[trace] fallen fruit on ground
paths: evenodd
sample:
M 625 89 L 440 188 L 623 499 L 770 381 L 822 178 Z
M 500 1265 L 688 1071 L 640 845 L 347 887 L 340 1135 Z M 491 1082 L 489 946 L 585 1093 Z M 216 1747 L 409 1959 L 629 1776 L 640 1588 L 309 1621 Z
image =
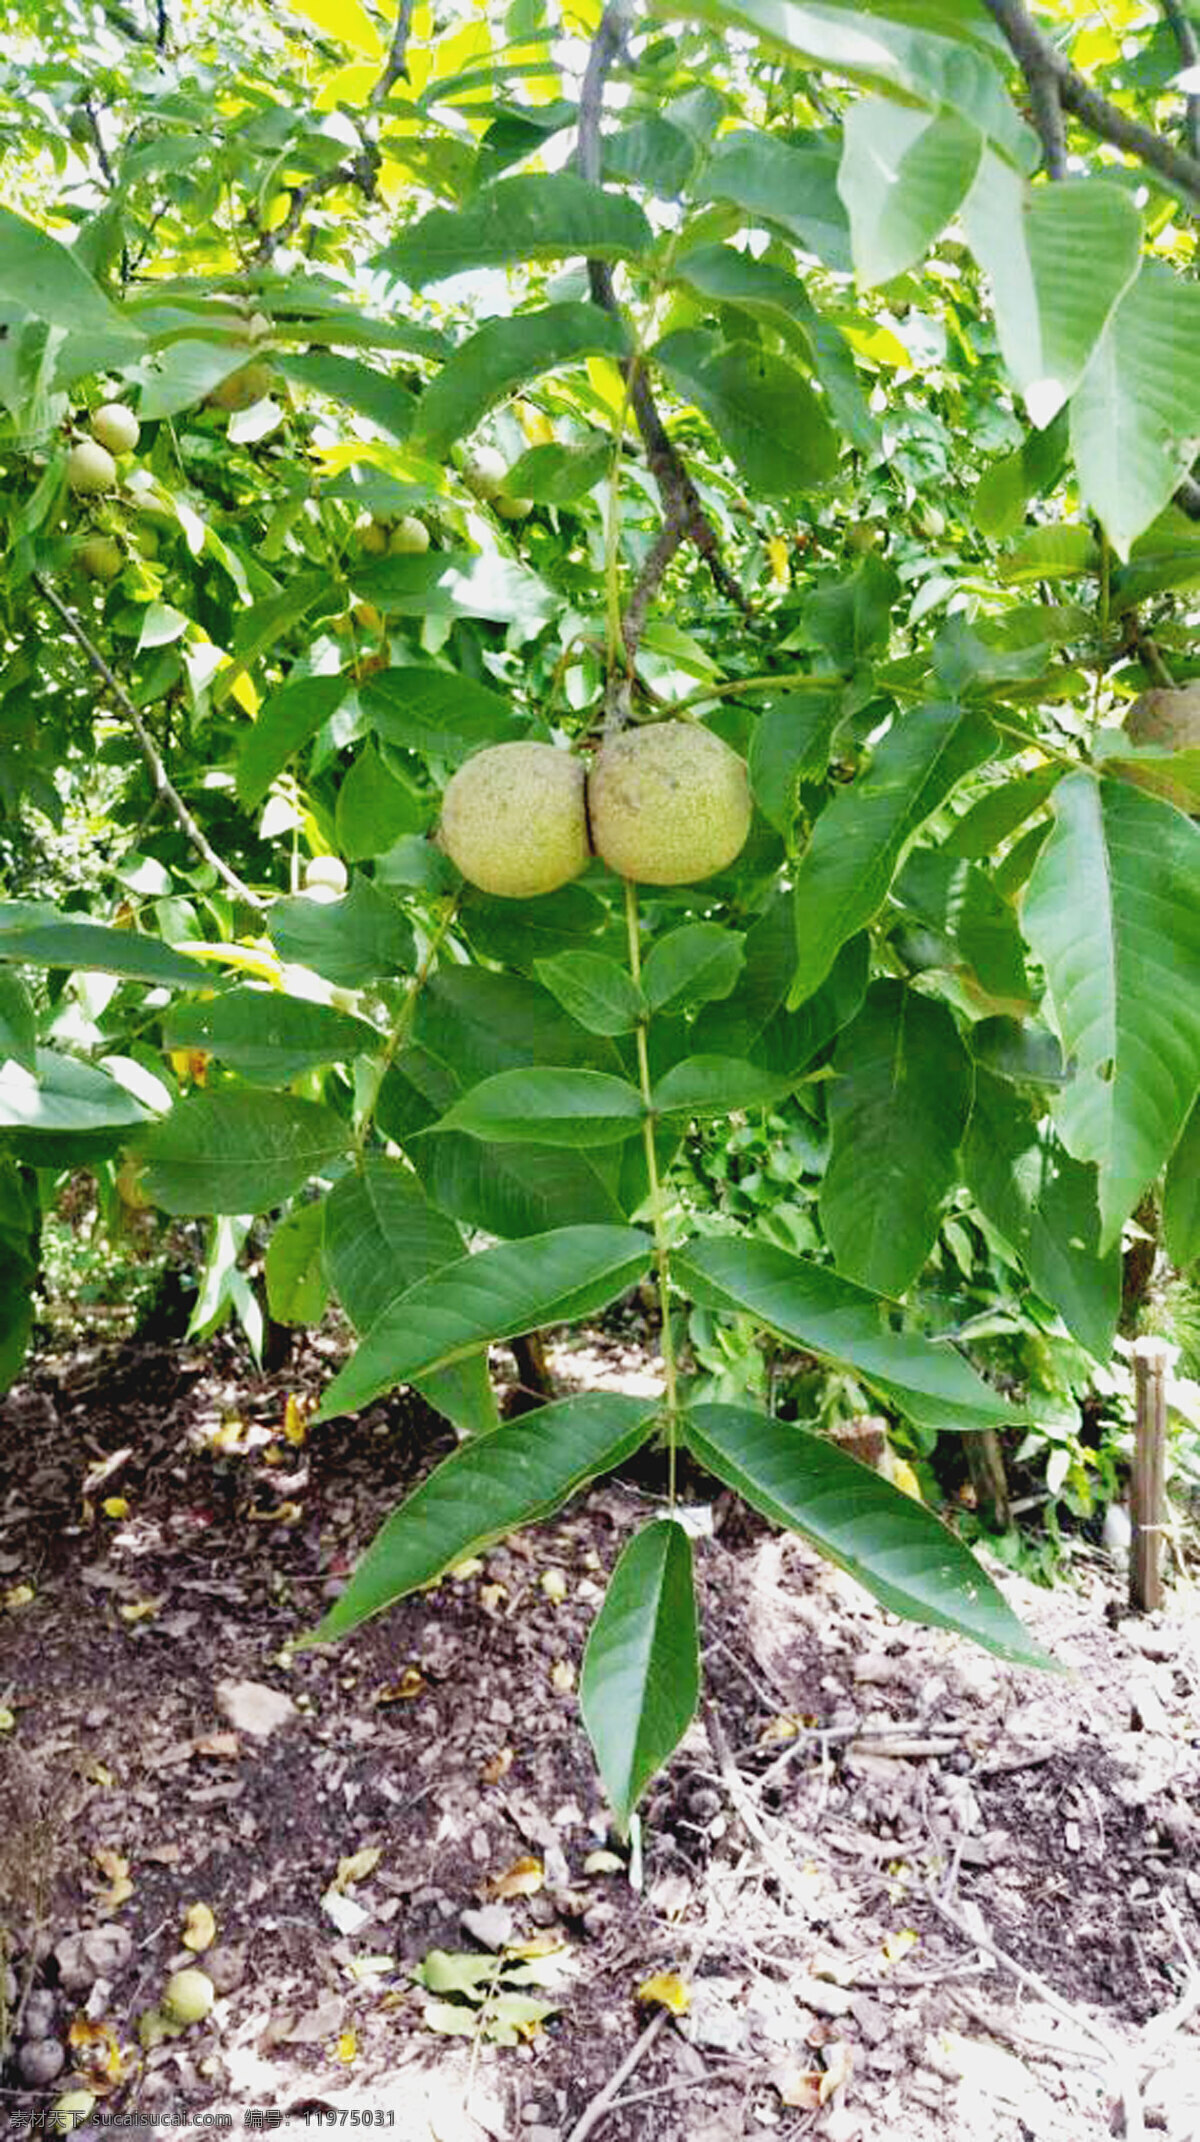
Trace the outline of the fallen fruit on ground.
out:
M 429 532 L 424 523 L 414 515 L 404 515 L 396 523 L 391 532 L 386 548 L 394 555 L 421 555 L 428 551 L 430 544 Z
M 639 883 L 665 885 L 699 882 L 730 866 L 742 849 L 751 824 L 751 803 L 745 763 L 711 731 L 687 722 L 669 722 L 625 731 L 600 748 L 588 782 L 588 802 L 594 848 L 617 874 Z
M 137 446 L 140 430 L 138 419 L 130 409 L 118 402 L 101 405 L 92 415 L 88 422 L 93 439 L 113 455 L 132 453 Z
M 117 481 L 117 469 L 112 455 L 107 448 L 94 440 L 85 440 L 73 446 L 67 456 L 66 473 L 69 490 L 78 495 L 91 495 L 115 488 Z
M 196 1968 L 185 1968 L 174 1973 L 167 1981 L 162 2000 L 162 2013 L 171 2022 L 183 2025 L 199 2022 L 210 2012 L 215 1996 L 215 1989 L 212 1981 L 206 1973 Z
M 117 579 L 123 567 L 123 554 L 115 539 L 110 536 L 99 534 L 90 537 L 81 545 L 76 555 L 79 566 L 91 577 L 106 583 Z
M 441 825 L 442 844 L 467 881 L 486 892 L 507 898 L 530 898 L 552 892 L 575 878 L 589 861 L 583 764 L 568 752 L 542 743 L 516 742 L 487 748 L 466 761 L 453 776 L 445 792 Z

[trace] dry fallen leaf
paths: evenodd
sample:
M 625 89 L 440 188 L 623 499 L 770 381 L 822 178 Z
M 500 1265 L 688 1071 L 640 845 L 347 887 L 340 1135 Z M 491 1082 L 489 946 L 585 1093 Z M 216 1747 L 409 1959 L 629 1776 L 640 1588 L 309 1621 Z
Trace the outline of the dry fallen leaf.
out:
M 544 1885 L 544 1870 L 541 1860 L 531 1856 L 524 1856 L 516 1861 L 508 1870 L 488 1885 L 488 1894 L 497 1899 L 508 1899 L 536 1894 Z
M 31 1604 L 36 1596 L 34 1585 L 25 1582 L 11 1587 L 0 1596 L 0 1604 L 6 1611 L 15 1612 Z
M 515 1758 L 514 1751 L 511 1746 L 506 1746 L 498 1751 L 483 1767 L 481 1774 L 482 1783 L 492 1785 L 499 1783 L 511 1768 Z
M 236 1760 L 240 1754 L 240 1742 L 235 1732 L 218 1732 L 199 1738 L 191 1745 L 183 1744 L 185 1755 L 196 1754 L 207 1758 Z
M 297 1446 L 303 1445 L 307 1435 L 307 1418 L 311 1402 L 305 1397 L 289 1393 L 286 1398 L 282 1428 L 283 1435 L 288 1442 Z
M 216 1924 L 214 1916 L 208 1905 L 201 1901 L 190 1906 L 187 1912 L 181 1938 L 182 1944 L 193 1952 L 198 1954 L 208 1949 L 216 1938 Z
M 691 2001 L 691 1991 L 686 1983 L 677 1973 L 665 1972 L 653 1975 L 638 1987 L 636 1998 L 640 2004 L 661 2006 L 677 2017 L 688 2012 Z
M 89 2080 L 98 2086 L 102 2083 L 115 2083 L 123 2079 L 126 2069 L 126 2061 L 112 2025 L 106 2019 L 94 2022 L 80 2015 L 72 2021 L 67 2034 L 67 2042 L 75 2056 L 74 2065 L 87 2073 Z
M 365 1847 L 353 1855 L 340 1859 L 334 1885 L 336 1889 L 343 1891 L 354 1884 L 366 1879 L 374 1870 L 382 1856 L 382 1847 Z
M 913 1929 L 898 1929 L 886 1935 L 882 1944 L 882 1952 L 885 1962 L 890 1965 L 902 1960 L 917 1944 L 920 1937 Z
M 400 1701 L 411 1701 L 425 1692 L 426 1680 L 420 1668 L 414 1665 L 406 1668 L 398 1681 L 387 1685 L 379 1691 L 375 1699 L 378 1706 Z
M 267 1685 L 247 1680 L 223 1680 L 217 1684 L 216 1695 L 219 1708 L 235 1729 L 259 1737 L 267 1737 L 295 1716 L 296 1707 L 290 1696 Z
M 336 2059 L 345 2064 L 350 2064 L 356 2059 L 358 2050 L 356 2033 L 352 2028 L 344 2031 L 339 2035 L 336 2045 Z
M 126 1498 L 122 1496 L 114 1496 L 106 1498 L 102 1503 L 101 1507 L 104 1514 L 111 1519 L 123 1519 L 129 1515 L 131 1506 Z
M 562 1602 L 567 1598 L 569 1590 L 568 1580 L 564 1570 L 552 1566 L 543 1572 L 540 1579 L 540 1586 L 544 1595 L 554 1603 Z
M 550 1682 L 557 1693 L 573 1694 L 576 1683 L 576 1675 L 574 1666 L 571 1661 L 561 1660 L 553 1665 L 550 1672 Z

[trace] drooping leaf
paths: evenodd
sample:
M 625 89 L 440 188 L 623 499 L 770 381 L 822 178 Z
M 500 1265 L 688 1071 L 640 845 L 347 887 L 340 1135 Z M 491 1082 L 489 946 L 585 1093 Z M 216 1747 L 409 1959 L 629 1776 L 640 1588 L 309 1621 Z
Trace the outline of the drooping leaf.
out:
M 875 555 L 868 555 L 852 573 L 813 589 L 806 598 L 803 611 L 805 629 L 817 645 L 825 649 L 840 672 L 848 677 L 863 663 L 886 648 L 889 636 L 891 613 L 901 590 L 896 570 Z
M 588 951 L 575 951 L 536 961 L 535 973 L 564 1009 L 591 1033 L 610 1036 L 631 1032 L 645 1013 L 641 996 L 626 970 L 612 957 Z
M 838 790 L 819 818 L 795 877 L 797 965 L 790 1001 L 794 1008 L 821 985 L 841 945 L 875 918 L 908 844 L 965 775 L 990 755 L 994 735 L 985 715 L 950 704 L 934 703 L 899 717 L 876 751 L 868 771 L 850 786 Z
M 524 1142 L 582 1147 L 617 1143 L 639 1132 L 644 1113 L 641 1097 L 635 1087 L 606 1073 L 539 1068 L 501 1073 L 469 1089 L 434 1129 L 461 1132 L 489 1142 Z
M 1193 1108 L 1168 1165 L 1164 1187 L 1162 1212 L 1164 1241 L 1168 1254 L 1177 1267 L 1184 1269 L 1200 1259 L 1200 1103 L 1199 1099 Z
M 0 1062 L 10 1058 L 29 1073 L 36 1073 L 36 1021 L 32 1002 L 19 976 L 0 966 Z
M 458 1562 L 480 1552 L 517 1527 L 548 1516 L 590 1480 L 629 1457 L 648 1436 L 656 1409 L 653 1402 L 612 1393 L 591 1392 L 548 1406 L 498 1428 L 454 1453 L 389 1517 L 348 1584 L 311 1635 L 301 1640 L 305 1645 L 337 1638 L 409 1592 L 432 1582 Z
M 455 441 L 473 430 L 494 402 L 548 372 L 591 356 L 602 356 L 618 362 L 627 353 L 624 330 L 606 311 L 586 303 L 564 302 L 534 312 L 488 321 L 459 346 L 422 398 L 412 444 L 432 458 L 441 458 Z
M 145 1185 L 150 1200 L 176 1215 L 262 1213 L 283 1202 L 345 1153 L 350 1143 L 350 1127 L 324 1106 L 287 1095 L 230 1089 L 187 1095 L 139 1143 L 146 1162 Z
M 455 1222 L 429 1204 L 418 1179 L 396 1160 L 368 1153 L 357 1169 L 341 1178 L 323 1204 L 324 1252 L 330 1280 L 348 1317 L 359 1332 L 369 1328 L 390 1301 L 422 1277 L 464 1257 L 465 1243 Z
M 347 681 L 341 677 L 310 677 L 284 686 L 264 703 L 241 747 L 236 768 L 237 795 L 248 810 L 254 810 L 267 794 L 273 780 L 296 752 L 302 749 L 333 714 L 347 694 Z
M 975 178 L 984 144 L 980 131 L 953 112 L 912 109 L 879 96 L 853 102 L 846 113 L 839 191 L 849 213 L 856 275 L 861 286 L 885 283 L 921 261 L 929 247 L 955 215 Z
M 1066 777 L 1054 792 L 1055 824 L 1034 869 L 1024 901 L 1024 927 L 1046 975 L 1057 1028 L 1077 1075 L 1059 1094 L 1054 1110 L 1059 1132 L 1074 1158 L 1099 1166 L 1103 1250 L 1116 1241 L 1122 1223 L 1170 1156 L 1200 1088 L 1200 830 L 1182 812 L 1132 786 L 1080 773 Z
M 35 1158 L 36 1140 L 62 1134 L 125 1134 L 145 1123 L 147 1111 L 132 1093 L 101 1069 L 56 1051 L 38 1048 L 33 1073 L 14 1058 L 0 1062 L 0 1134 L 13 1134 L 5 1139 Z
M 972 1066 L 949 1009 L 896 981 L 874 983 L 860 1012 L 839 1037 L 827 1099 L 832 1145 L 820 1197 L 821 1221 L 840 1271 L 879 1294 L 901 1296 L 923 1268 L 936 1238 L 941 1206 L 955 1179 L 957 1151 L 971 1108 Z
M 268 1305 L 272 1318 L 283 1324 L 318 1325 L 328 1302 L 328 1288 L 322 1263 L 323 1206 L 316 1202 L 299 1206 L 274 1229 L 264 1260 Z
M 823 1267 L 763 1242 L 714 1238 L 690 1243 L 672 1262 L 676 1278 L 700 1305 L 750 1314 L 776 1333 L 823 1358 L 850 1367 L 912 1420 L 943 1431 L 975 1430 L 1012 1421 L 1017 1416 L 974 1372 L 952 1346 L 888 1328 L 884 1305 L 873 1294 Z
M 846 213 L 837 191 L 838 158 L 832 143 L 815 135 L 802 142 L 786 142 L 757 130 L 737 130 L 717 143 L 707 163 L 702 181 L 708 198 L 736 203 L 753 220 L 781 226 L 798 244 L 837 272 L 850 273 L 852 265 Z
M 651 353 L 678 392 L 704 412 L 746 480 L 768 497 L 795 496 L 827 482 L 837 469 L 838 443 L 819 398 L 798 368 L 762 349 L 739 342 L 726 344 L 716 335 L 700 329 L 680 329 L 666 336 Z
M 1142 236 L 1141 217 L 1130 193 L 1110 180 L 1086 179 L 1030 189 L 1017 171 L 999 157 L 987 151 L 963 211 L 969 243 L 991 283 L 998 336 L 1005 363 L 1037 426 L 1047 425 L 1077 388 L 1117 303 L 1138 273 Z
M 822 779 L 826 769 L 833 735 L 845 709 L 842 688 L 826 686 L 816 691 L 792 694 L 767 710 L 755 724 L 749 759 L 749 773 L 754 799 L 770 824 L 787 839 L 792 833 L 799 804 L 799 789 L 804 782 Z
M 1118 1245 L 1102 1256 L 1095 1168 L 1074 1161 L 1048 1129 L 1039 1130 L 1030 1109 L 1013 1088 L 982 1069 L 978 1073 L 971 1121 L 963 1151 L 964 1177 L 980 1210 L 1019 1257 L 1039 1295 L 1060 1314 L 1073 1335 L 1100 1361 L 1108 1360 L 1121 1302 L 1121 1259 Z
M 384 977 L 395 977 L 412 971 L 416 951 L 411 925 L 397 901 L 370 880 L 356 873 L 345 897 L 322 903 L 304 894 L 277 899 L 269 909 L 268 924 L 271 938 L 282 958 L 308 967 L 335 985 L 356 989 Z
M 626 1834 L 635 1807 L 649 1781 L 675 1751 L 694 1715 L 699 1699 L 699 1653 L 690 1539 L 680 1523 L 668 1518 L 645 1527 L 624 1548 L 587 1641 L 580 1681 L 580 1705 L 583 1719 L 621 1834 Z
M 766 1107 L 783 1097 L 793 1083 L 789 1074 L 775 1072 L 747 1060 L 717 1055 L 701 1055 L 682 1058 L 670 1067 L 653 1087 L 651 1101 L 654 1112 L 662 1116 L 679 1115 L 689 1117 L 722 1116 L 733 1110 Z
M 191 1002 L 175 1006 L 164 1021 L 164 1046 L 170 1050 L 200 1050 L 228 1064 L 256 1083 L 285 1085 L 305 1070 L 324 1064 L 351 1062 L 355 1056 L 382 1048 L 383 1038 L 368 1024 L 330 1006 L 290 997 L 276 991 L 241 986 L 205 1002 Z
M 419 1282 L 386 1308 L 325 1394 L 319 1417 L 324 1420 L 365 1405 L 391 1387 L 447 1366 L 484 1345 L 555 1322 L 577 1318 L 605 1305 L 641 1277 L 650 1259 L 649 1238 L 629 1228 L 584 1225 L 485 1250 Z
M 1112 313 L 1071 404 L 1071 445 L 1084 497 L 1101 520 L 1119 556 L 1128 559 L 1132 545 L 1162 511 L 1194 460 L 1200 403 L 1200 287 L 1158 262 L 1146 261 Z
M 447 1133 L 412 1143 L 412 1156 L 432 1202 L 464 1223 L 506 1239 L 518 1239 L 598 1220 L 619 1224 L 639 1201 L 620 1199 L 614 1179 L 604 1167 L 611 1151 L 620 1156 L 631 1147 L 574 1149 L 561 1146 L 487 1143 L 462 1133 Z
M 423 830 L 429 815 L 428 807 L 413 789 L 394 777 L 371 739 L 366 741 L 338 790 L 336 825 L 339 852 L 350 862 L 384 855 L 400 839 Z
M 468 270 L 576 255 L 609 259 L 637 257 L 648 249 L 653 234 L 642 210 L 629 198 L 589 183 L 567 170 L 506 178 L 480 189 L 464 207 L 432 210 L 397 236 L 375 263 L 416 289 Z
M 922 1624 L 954 1630 L 1017 1665 L 1049 1667 L 1055 1662 L 1024 1627 L 970 1551 L 929 1510 L 823 1436 L 743 1407 L 716 1404 L 696 1406 L 684 1416 L 684 1434 L 695 1456 L 713 1474 L 777 1524 L 797 1532 L 829 1560 L 852 1575 L 889 1611 Z
M 745 960 L 745 938 L 721 925 L 704 922 L 684 925 L 654 939 L 642 969 L 642 990 L 646 1003 L 654 1010 L 682 1009 L 727 998 L 737 982 Z
M 113 305 L 70 248 L 12 210 L 0 206 L 0 298 L 58 327 L 99 337 L 115 337 L 127 346 L 126 355 L 134 352 L 143 339 L 142 332 Z
M 61 915 L 49 906 L 21 901 L 0 902 L 0 961 L 81 971 L 95 971 L 172 987 L 195 987 L 206 980 L 203 968 L 158 940 L 126 930 Z
M 388 742 L 456 763 L 481 745 L 516 740 L 529 728 L 504 697 L 470 678 L 446 670 L 407 666 L 381 672 L 364 683 L 359 695 L 362 709 L 378 735 Z
M 412 427 L 418 401 L 412 392 L 393 377 L 371 365 L 328 351 L 310 351 L 299 354 L 283 353 L 276 358 L 277 367 L 290 382 L 361 413 L 395 439 L 406 439 Z

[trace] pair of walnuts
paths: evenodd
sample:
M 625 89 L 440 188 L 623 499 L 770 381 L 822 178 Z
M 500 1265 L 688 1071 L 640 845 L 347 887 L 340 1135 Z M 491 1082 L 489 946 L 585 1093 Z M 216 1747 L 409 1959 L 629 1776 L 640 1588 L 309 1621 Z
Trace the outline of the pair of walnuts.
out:
M 552 892 L 579 876 L 594 853 L 626 880 L 653 885 L 678 885 L 707 879 L 732 863 L 745 843 L 752 817 L 745 763 L 711 731 L 680 720 L 619 733 L 600 748 L 590 769 L 569 751 L 531 741 L 486 748 L 468 760 L 453 776 L 445 792 L 440 836 L 443 847 L 468 881 L 490 895 L 529 899 Z

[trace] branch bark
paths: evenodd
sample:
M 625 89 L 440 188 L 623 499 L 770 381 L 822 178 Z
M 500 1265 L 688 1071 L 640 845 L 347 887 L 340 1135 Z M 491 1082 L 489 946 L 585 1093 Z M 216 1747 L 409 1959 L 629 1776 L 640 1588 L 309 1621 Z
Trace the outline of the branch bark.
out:
M 1037 76 L 1053 79 L 1061 107 L 1072 114 L 1093 135 L 1139 160 L 1168 182 L 1169 187 L 1200 209 L 1200 158 L 1177 149 L 1161 135 L 1137 121 L 1101 95 L 1070 64 L 1038 26 L 1021 0 L 982 0 L 1003 34 L 1029 83 Z
M 340 186 L 357 186 L 368 200 L 374 196 L 378 153 L 365 148 L 356 158 L 317 174 L 295 187 L 289 188 L 289 205 L 283 221 L 277 226 L 261 235 L 248 263 L 253 269 L 268 266 L 279 247 L 288 244 L 295 234 L 309 205 L 316 199 Z
M 155 795 L 171 813 L 192 846 L 238 900 L 261 912 L 266 903 L 239 878 L 212 846 L 168 776 L 164 762 L 140 712 L 75 614 L 39 573 L 31 576 L 40 595 L 50 604 L 105 685 L 116 707 L 132 729 L 149 772 Z
M 407 73 L 407 45 L 411 29 L 414 0 L 401 0 L 385 66 L 369 97 L 371 107 L 378 107 L 384 103 L 396 81 Z
M 1177 42 L 1183 67 L 1188 70 L 1200 67 L 1200 40 L 1193 21 L 1179 0 L 1162 0 L 1163 12 Z M 1200 95 L 1188 92 L 1186 100 L 1186 137 L 1189 153 L 1200 161 Z
M 685 465 L 667 431 L 639 357 L 633 357 L 623 367 L 635 420 L 662 500 L 664 528 L 646 560 L 622 622 L 622 636 L 630 663 L 634 658 L 649 608 L 675 551 L 686 541 L 691 542 L 704 560 L 717 589 L 748 616 L 753 607 L 721 558 L 719 539 Z M 630 18 L 628 0 L 610 0 L 593 41 L 581 89 L 576 164 L 582 178 L 599 185 L 602 173 L 601 115 L 607 78 L 624 42 Z M 591 301 L 614 316 L 621 316 L 612 273 L 606 262 L 589 258 L 588 272 Z

